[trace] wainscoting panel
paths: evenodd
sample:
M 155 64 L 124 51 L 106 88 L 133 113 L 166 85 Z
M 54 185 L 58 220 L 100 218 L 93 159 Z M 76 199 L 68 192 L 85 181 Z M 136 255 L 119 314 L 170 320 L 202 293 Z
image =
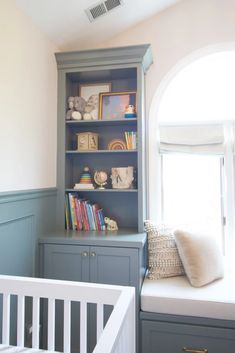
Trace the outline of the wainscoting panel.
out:
M 33 276 L 38 274 L 37 257 L 38 259 L 37 248 L 37 241 L 38 237 L 54 229 L 55 229 L 56 202 L 57 192 L 56 188 L 49 188 L 51 189 L 34 190 L 14 192 L 8 192 L 0 193 L 0 274 L 27 276 Z

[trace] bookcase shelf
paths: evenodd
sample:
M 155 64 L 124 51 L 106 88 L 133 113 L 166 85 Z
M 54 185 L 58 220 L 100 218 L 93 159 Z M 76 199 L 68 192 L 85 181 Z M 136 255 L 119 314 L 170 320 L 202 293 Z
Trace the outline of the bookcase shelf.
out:
M 90 151 L 86 151 L 70 150 L 66 151 L 66 154 L 107 154 L 105 153 L 112 154 L 120 154 L 133 153 L 137 153 L 137 152 L 136 148 L 134 151 L 134 149 L 132 150 L 104 150 Z
M 127 126 L 133 124 L 133 123 L 138 121 L 137 118 L 129 118 L 127 119 L 123 119 L 105 120 L 77 120 L 79 121 L 68 120 L 66 121 L 66 125 L 72 125 L 70 126 L 76 125 L 87 126 L 91 127 L 96 126 L 109 126 L 107 125 L 113 126 L 120 125 L 120 122 L 123 126 Z
M 87 189 L 79 190 L 71 188 L 72 189 L 67 189 L 64 191 L 69 192 L 76 192 L 81 194 L 82 193 L 88 193 L 86 192 L 93 193 L 97 193 L 95 192 L 104 193 L 137 193 L 138 191 L 138 189 L 105 189 Z
M 145 169 L 145 142 L 144 138 L 145 112 L 144 97 L 145 73 L 152 61 L 151 53 L 149 44 L 131 47 L 93 50 L 78 52 L 60 53 L 56 54 L 58 69 L 58 162 L 57 173 L 58 187 L 57 222 L 59 226 L 64 227 L 64 207 L 66 194 L 76 193 L 78 198 L 87 199 L 92 204 L 98 204 L 103 211 L 104 215 L 117 221 L 119 229 L 131 228 L 138 232 L 143 232 L 143 222 L 146 217 L 146 185 L 144 173 Z M 136 104 L 137 118 L 112 119 L 88 120 L 66 120 L 68 96 L 79 96 L 81 85 L 100 84 L 107 84 L 111 84 L 111 93 L 136 92 Z M 84 167 L 89 167 L 92 177 L 96 171 L 104 170 L 108 175 L 108 183 L 105 189 L 94 189 L 76 190 L 72 187 L 79 182 Z M 110 177 L 112 168 L 122 168 L 133 167 L 134 171 L 133 189 L 113 189 Z M 82 151 L 77 149 L 77 134 L 89 132 L 98 135 L 98 150 L 88 151 Z M 137 149 L 115 150 L 109 150 L 108 145 L 116 139 L 121 139 L 125 142 L 125 136 L 136 137 Z

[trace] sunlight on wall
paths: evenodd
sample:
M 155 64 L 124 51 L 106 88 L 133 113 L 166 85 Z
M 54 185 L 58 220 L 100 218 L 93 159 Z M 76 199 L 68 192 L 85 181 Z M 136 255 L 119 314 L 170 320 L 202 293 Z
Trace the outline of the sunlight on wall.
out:
M 170 83 L 163 94 L 158 114 L 160 122 L 202 121 L 221 120 L 230 120 L 235 119 L 235 106 L 234 102 L 235 82 L 235 52 L 229 51 L 226 52 L 214 53 L 198 59 L 180 71 Z

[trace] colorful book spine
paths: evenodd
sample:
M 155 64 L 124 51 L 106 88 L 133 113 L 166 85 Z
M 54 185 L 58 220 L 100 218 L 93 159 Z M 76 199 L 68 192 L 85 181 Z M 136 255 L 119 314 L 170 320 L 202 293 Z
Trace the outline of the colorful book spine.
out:
M 92 203 L 88 200 L 80 199 L 78 193 L 68 193 L 65 197 L 65 228 L 80 231 L 80 230 L 89 231 L 89 230 L 93 231 L 98 230 L 98 231 L 106 229 L 105 225 L 104 220 L 103 210 L 96 203 Z

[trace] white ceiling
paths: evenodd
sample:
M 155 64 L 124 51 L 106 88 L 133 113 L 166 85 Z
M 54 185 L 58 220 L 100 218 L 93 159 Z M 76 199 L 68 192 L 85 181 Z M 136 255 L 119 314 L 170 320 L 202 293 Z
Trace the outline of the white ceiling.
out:
M 61 49 L 65 50 L 69 50 L 92 47 L 109 39 L 127 29 L 182 0 L 123 0 L 124 5 L 117 8 L 111 11 L 106 15 L 102 16 L 93 22 L 90 22 L 84 10 L 89 7 L 97 4 L 98 0 L 16 0 L 18 7 L 31 18 L 36 25 Z

